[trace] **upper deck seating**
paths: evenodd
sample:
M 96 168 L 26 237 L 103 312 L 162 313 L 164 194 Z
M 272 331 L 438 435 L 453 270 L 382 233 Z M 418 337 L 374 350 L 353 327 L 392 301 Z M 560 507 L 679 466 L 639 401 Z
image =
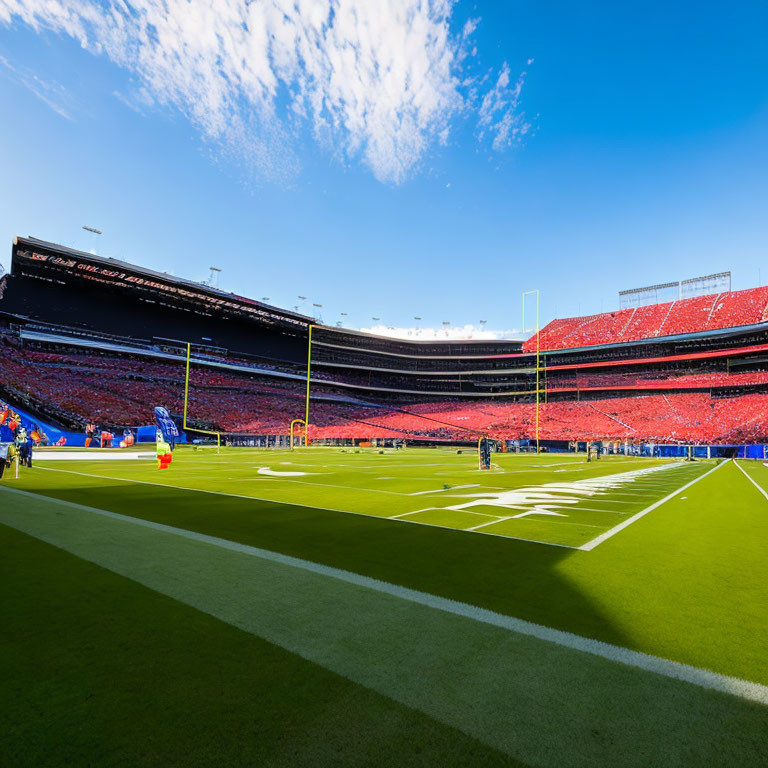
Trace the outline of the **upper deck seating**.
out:
M 768 286 L 752 289 L 690 298 L 659 304 L 578 318 L 555 319 L 541 330 L 539 338 L 540 349 L 548 350 L 565 349 L 708 331 L 753 324 L 768 321 Z M 535 334 L 523 344 L 523 351 L 531 352 L 536 350 Z

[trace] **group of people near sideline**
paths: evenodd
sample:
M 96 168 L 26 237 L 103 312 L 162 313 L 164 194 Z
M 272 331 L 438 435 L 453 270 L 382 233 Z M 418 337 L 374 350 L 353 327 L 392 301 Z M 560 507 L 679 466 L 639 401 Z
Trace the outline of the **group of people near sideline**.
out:
M 32 425 L 29 430 L 23 425 L 21 416 L 5 403 L 0 400 L 0 427 L 5 426 L 10 431 L 12 440 L 8 442 L 0 442 L 0 478 L 2 478 L 4 470 L 8 467 L 18 458 L 20 464 L 30 467 L 32 466 L 32 449 L 34 445 L 47 445 L 49 441 L 47 435 L 36 425 Z

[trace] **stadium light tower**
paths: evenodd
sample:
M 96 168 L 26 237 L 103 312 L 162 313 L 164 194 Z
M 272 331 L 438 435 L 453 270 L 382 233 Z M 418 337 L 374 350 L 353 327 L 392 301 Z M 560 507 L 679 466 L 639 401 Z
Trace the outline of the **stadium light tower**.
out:
M 208 286 L 214 288 L 218 288 L 219 276 L 222 270 L 220 268 L 213 266 L 209 267 L 210 272 L 209 277 L 207 283 Z
M 264 302 L 268 302 L 270 299 L 270 297 L 262 297 L 262 301 Z
M 323 305 L 319 303 L 313 303 L 314 312 L 313 310 L 313 316 L 316 322 L 323 322 L 321 310 Z
M 382 319 L 378 317 L 371 317 L 372 321 L 377 322 L 378 322 Z

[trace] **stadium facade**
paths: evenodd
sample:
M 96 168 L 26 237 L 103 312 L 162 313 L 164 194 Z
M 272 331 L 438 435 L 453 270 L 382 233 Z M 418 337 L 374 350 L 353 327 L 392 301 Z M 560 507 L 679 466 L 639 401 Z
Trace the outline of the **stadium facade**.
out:
M 154 405 L 166 405 L 174 414 L 181 414 L 186 346 L 190 343 L 193 364 L 189 424 L 222 432 L 269 436 L 287 436 L 290 420 L 303 416 L 309 330 L 312 325 L 310 435 L 315 440 L 363 440 L 392 439 L 471 440 L 485 434 L 501 440 L 528 440 L 536 438 L 536 411 L 542 441 L 608 440 L 635 443 L 758 444 L 768 440 L 768 287 L 699 296 L 587 316 L 554 320 L 528 341 L 408 341 L 316 324 L 313 318 L 181 278 L 32 238 L 14 239 L 10 272 L 0 279 L 0 398 L 52 429 L 78 431 L 89 421 L 113 429 L 151 423 Z M 540 350 L 538 406 L 536 344 Z

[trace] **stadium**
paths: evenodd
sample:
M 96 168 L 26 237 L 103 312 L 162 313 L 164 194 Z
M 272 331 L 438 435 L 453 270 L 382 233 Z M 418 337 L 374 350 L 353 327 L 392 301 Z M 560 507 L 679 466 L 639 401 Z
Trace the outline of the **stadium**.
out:
M 309 440 L 316 444 L 470 441 L 486 436 L 518 448 L 539 440 L 539 448 L 564 449 L 571 442 L 609 442 L 626 454 L 629 446 L 652 455 L 681 455 L 679 446 L 695 446 L 697 455 L 762 458 L 768 435 L 764 416 L 768 402 L 768 287 L 708 294 L 588 316 L 553 320 L 526 341 L 421 342 L 392 339 L 316 323 L 312 318 L 181 279 L 30 238 L 17 238 L 13 244 L 10 273 L 2 280 L 3 351 L 7 376 L 2 393 L 9 402 L 45 424 L 46 433 L 76 445 L 84 424 L 94 420 L 114 433 L 153 422 L 152 405 L 163 405 L 181 419 L 188 344 L 191 364 L 189 426 L 239 442 L 248 433 L 260 445 L 287 444 L 290 421 L 310 415 Z
M 477 2 L 465 0 L 0 0 L 0 445 L 0 768 L 768 768 L 768 2 Z
M 14 239 L 10 271 L 0 281 L 1 442 L 13 446 L 21 429 L 32 445 L 30 462 L 7 456 L 1 499 L 9 575 L 43 561 L 58 586 L 45 592 L 45 618 L 30 610 L 25 588 L 9 596 L 11 606 L 34 631 L 38 661 L 51 634 L 63 634 L 67 671 L 55 666 L 42 684 L 26 653 L 12 658 L 21 705 L 7 721 L 15 743 L 26 736 L 32 711 L 41 712 L 50 731 L 28 755 L 32 764 L 198 764 L 415 765 L 452 765 L 765 765 L 768 669 L 764 652 L 768 474 L 768 287 L 706 293 L 711 278 L 700 279 L 699 293 L 657 304 L 631 297 L 619 311 L 553 320 L 524 340 L 411 341 L 325 325 L 310 317 L 196 282 L 30 237 Z M 143 742 L 153 718 L 189 698 L 184 714 Z M 132 682 L 164 676 L 152 705 L 130 693 Z M 193 613 L 201 646 L 169 633 L 167 621 L 185 626 Z M 125 734 L 99 724 L 94 705 L 133 725 Z M 267 705 L 249 700 L 249 689 L 271 691 Z M 319 740 L 305 720 L 316 716 L 326 738 Z M 252 653 L 271 662 L 248 667 Z M 71 742 L 75 722 L 85 735 Z

